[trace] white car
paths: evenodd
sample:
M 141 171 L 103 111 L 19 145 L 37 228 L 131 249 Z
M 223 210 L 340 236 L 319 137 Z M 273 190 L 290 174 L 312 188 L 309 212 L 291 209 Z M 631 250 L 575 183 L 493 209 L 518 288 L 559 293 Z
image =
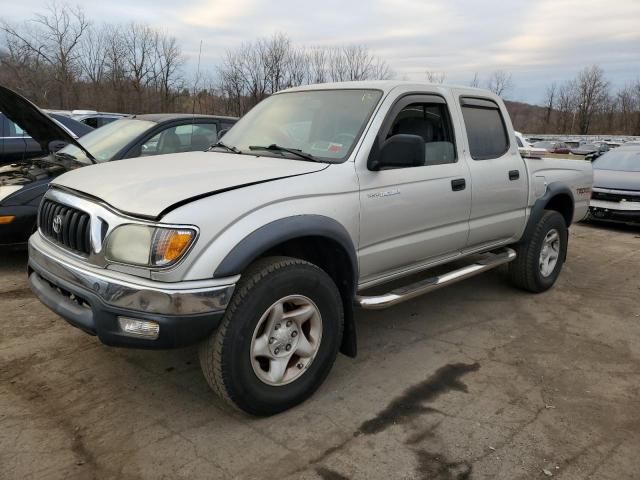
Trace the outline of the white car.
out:
M 546 149 L 542 148 L 535 147 L 527 141 L 521 133 L 517 131 L 514 131 L 515 136 L 518 147 L 518 151 L 520 152 L 521 156 L 529 158 L 541 158 L 548 153 Z

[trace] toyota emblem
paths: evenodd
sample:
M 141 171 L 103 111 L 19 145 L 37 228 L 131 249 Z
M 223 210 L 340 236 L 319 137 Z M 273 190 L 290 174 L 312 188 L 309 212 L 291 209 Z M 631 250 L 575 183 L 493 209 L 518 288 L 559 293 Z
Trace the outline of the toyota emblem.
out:
M 53 220 L 52 225 L 53 231 L 57 234 L 61 233 L 62 227 L 62 220 L 63 220 L 61 215 L 56 215 Z

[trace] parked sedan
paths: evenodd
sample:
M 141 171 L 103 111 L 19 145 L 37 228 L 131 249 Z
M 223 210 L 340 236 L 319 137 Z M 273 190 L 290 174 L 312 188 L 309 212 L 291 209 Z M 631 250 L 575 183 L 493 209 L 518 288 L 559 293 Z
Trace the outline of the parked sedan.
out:
M 25 243 L 35 228 L 37 207 L 51 180 L 57 176 L 67 171 L 92 164 L 135 157 L 203 150 L 216 143 L 220 131 L 228 128 L 235 123 L 236 118 L 200 115 L 174 114 L 139 115 L 115 121 L 92 131 L 80 139 L 75 139 L 64 129 L 27 100 L 6 88 L 0 87 L 0 106 L 5 114 L 36 139 L 40 145 L 51 146 L 64 142 L 68 145 L 50 154 L 0 167 L 0 245 Z
M 600 144 L 590 143 L 580 144 L 577 148 L 572 148 L 570 153 L 577 155 L 591 155 L 595 154 L 596 157 L 601 155 L 609 151 L 609 147 L 604 143 Z
M 538 148 L 543 148 L 549 153 L 566 154 L 570 153 L 570 149 L 568 145 L 563 142 L 543 141 L 539 142 L 533 143 L 533 147 Z
M 590 206 L 590 219 L 611 221 L 623 223 L 640 223 L 640 146 L 622 146 L 606 153 L 593 162 L 594 182 Z

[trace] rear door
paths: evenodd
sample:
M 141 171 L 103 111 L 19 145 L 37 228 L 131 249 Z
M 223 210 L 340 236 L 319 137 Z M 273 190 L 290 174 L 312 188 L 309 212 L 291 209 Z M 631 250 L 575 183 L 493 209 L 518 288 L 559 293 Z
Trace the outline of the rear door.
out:
M 471 208 L 467 249 L 474 249 L 515 240 L 520 236 L 525 224 L 528 193 L 527 171 L 523 160 L 509 134 L 512 130 L 509 118 L 493 98 L 460 95 L 458 104 L 466 133 L 467 147 L 464 153 L 470 169 L 472 181 Z

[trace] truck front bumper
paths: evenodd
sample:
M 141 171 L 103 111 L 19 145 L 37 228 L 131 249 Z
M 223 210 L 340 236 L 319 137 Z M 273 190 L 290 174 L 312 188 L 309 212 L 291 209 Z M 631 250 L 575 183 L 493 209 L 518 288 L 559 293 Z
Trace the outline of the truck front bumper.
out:
M 180 347 L 195 343 L 209 336 L 219 324 L 236 285 L 220 280 L 168 283 L 149 280 L 130 275 L 114 274 L 106 269 L 99 273 L 92 267 L 81 267 L 60 257 L 55 258 L 37 246 L 37 232 L 29 242 L 29 281 L 31 289 L 40 301 L 72 325 L 90 334 L 95 335 L 104 343 L 112 346 L 155 349 Z M 133 324 L 143 327 L 131 329 L 124 326 Z

